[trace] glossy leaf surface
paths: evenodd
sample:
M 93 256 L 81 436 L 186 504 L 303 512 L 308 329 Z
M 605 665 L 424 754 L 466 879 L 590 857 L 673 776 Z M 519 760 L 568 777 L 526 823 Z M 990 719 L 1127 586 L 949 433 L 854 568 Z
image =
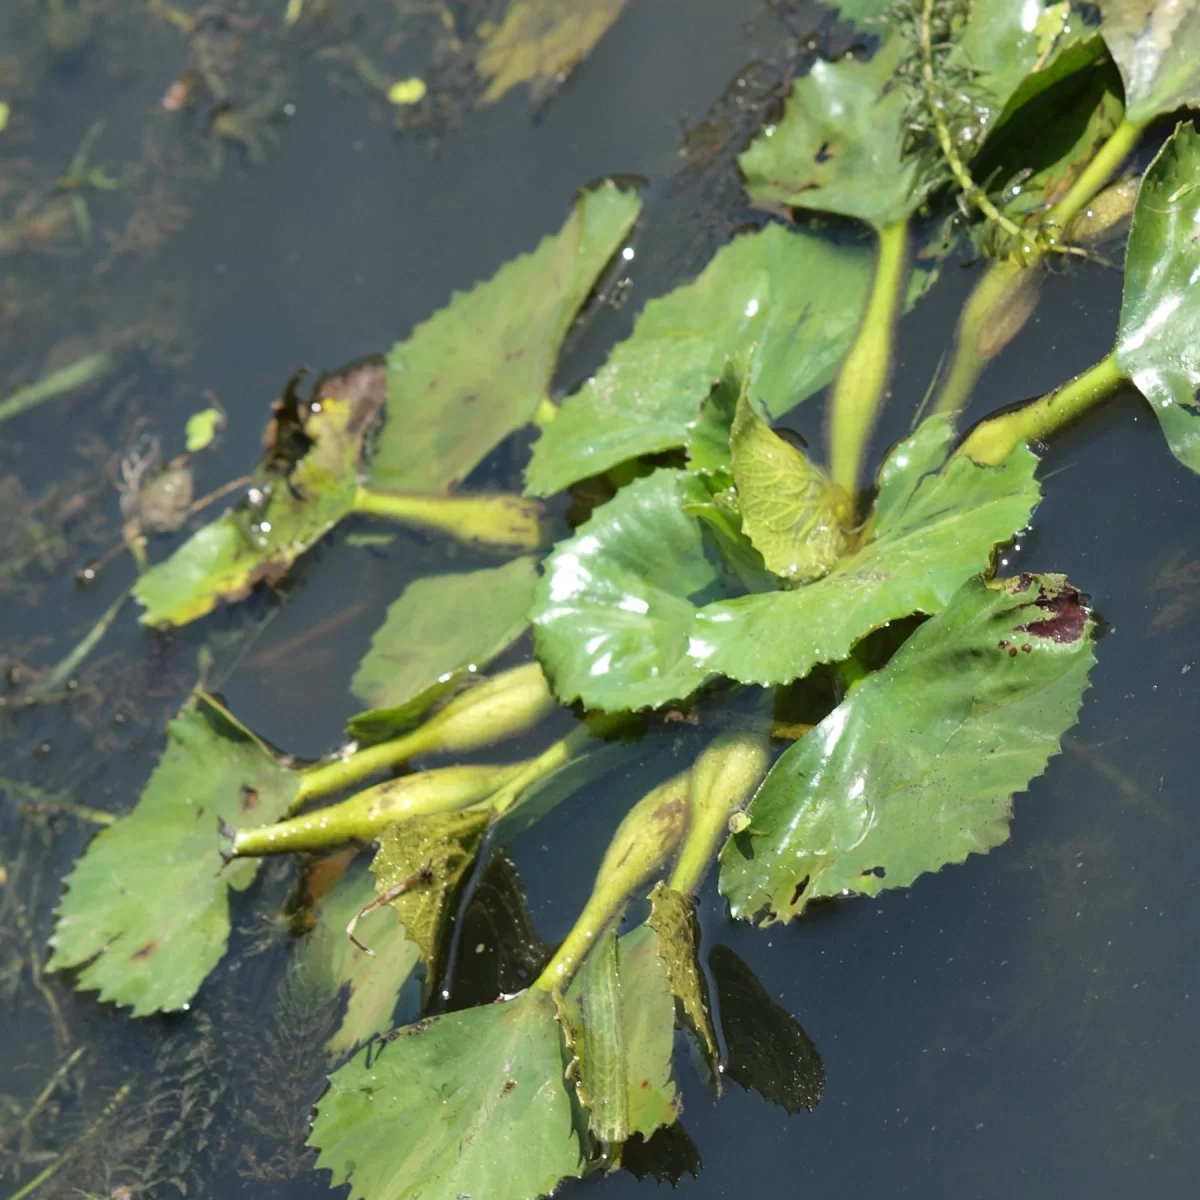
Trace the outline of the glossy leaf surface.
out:
M 739 236 L 720 250 L 695 280 L 646 305 L 630 337 L 616 346 L 598 373 L 564 403 L 536 444 L 526 477 L 527 493 L 545 496 L 634 457 L 688 445 L 704 403 L 732 356 L 740 365 L 748 361 L 751 396 L 773 418 L 785 413 L 831 380 L 854 335 L 871 279 L 872 257 L 868 246 L 835 244 L 818 235 L 772 226 Z
M 331 1171 L 334 1187 L 349 1182 L 351 1200 L 444 1200 L 458 1196 L 487 1197 L 491 1200 L 527 1200 L 549 1193 L 563 1178 L 580 1174 L 583 1163 L 573 1121 L 572 1102 L 563 1074 L 563 1046 L 554 1000 L 538 990 L 513 1000 L 438 1016 L 398 1030 L 385 1044 L 366 1048 L 331 1076 L 328 1090 L 320 1100 L 309 1144 L 319 1148 L 318 1168 Z
M 1200 135 L 1190 123 L 1179 126 L 1145 174 L 1137 200 L 1126 255 L 1124 294 L 1116 350 L 1116 362 L 1145 396 L 1160 423 L 1174 455 L 1193 471 L 1200 472 L 1200 409 L 1195 401 L 1200 384 L 1200 299 L 1195 282 L 1200 271 L 1200 242 L 1195 234 L 1200 221 Z
M 1200 102 L 1200 4 L 1197 0 L 1098 0 L 1102 16 L 1102 33 L 1112 56 L 1119 66 L 1125 86 L 1126 113 L 1129 120 L 1139 123 Z
M 185 1007 L 225 951 L 230 931 L 229 892 L 248 888 L 258 868 L 257 860 L 239 860 L 223 866 L 218 828 L 220 821 L 267 824 L 284 815 L 298 786 L 299 777 L 285 768 L 255 738 L 197 695 L 167 727 L 167 745 L 134 810 L 97 835 L 68 877 L 52 942 L 51 970 L 79 967 L 78 988 L 99 991 L 100 999 L 131 1007 L 135 1016 Z
M 408 339 L 395 345 L 387 359 L 388 419 L 379 435 L 370 467 L 370 485 L 388 491 L 438 493 L 452 490 L 504 438 L 529 421 L 548 391 L 561 343 L 601 272 L 618 249 L 641 209 L 637 196 L 607 183 L 580 196 L 562 230 L 543 239 L 536 249 L 505 264 L 490 279 L 454 296 L 447 306 L 416 327 Z
M 800 914 L 811 900 L 854 892 L 868 894 L 911 884 L 920 874 L 989 850 L 1007 839 L 1013 794 L 1026 788 L 1059 749 L 1061 735 L 1074 724 L 1093 660 L 1091 618 L 1075 590 L 1060 576 L 1022 576 L 993 586 L 974 579 L 961 588 L 942 612 L 916 630 L 885 668 L 856 685 L 835 711 L 779 758 L 748 807 L 749 828 L 730 837 L 721 854 L 721 887 L 736 916 L 785 921 Z

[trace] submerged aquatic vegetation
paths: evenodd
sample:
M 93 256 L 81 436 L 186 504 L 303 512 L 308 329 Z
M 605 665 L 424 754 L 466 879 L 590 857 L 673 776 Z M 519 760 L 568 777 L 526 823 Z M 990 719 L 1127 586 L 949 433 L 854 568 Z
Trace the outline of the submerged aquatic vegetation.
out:
M 310 1134 L 318 1165 L 364 1200 L 483 1195 L 530 1200 L 570 1178 L 623 1165 L 640 1173 L 656 1140 L 670 1137 L 678 1174 L 693 1164 L 673 1062 L 676 1023 L 688 1033 L 716 1089 L 727 1076 L 795 1113 L 820 1101 L 825 1071 L 813 1043 L 728 950 L 702 951 L 694 899 L 714 864 L 734 917 L 765 922 L 797 919 L 818 899 L 897 888 L 1005 842 L 1016 796 L 1044 771 L 1076 719 L 1094 660 L 1095 618 L 1077 585 L 1054 573 L 996 576 L 998 551 L 1025 528 L 1040 499 L 1041 444 L 1127 382 L 1146 396 L 1177 458 L 1196 471 L 1196 219 L 1200 198 L 1200 135 L 1186 122 L 1169 134 L 1139 183 L 1125 258 L 1125 300 L 1112 354 L 1049 396 L 985 420 L 960 439 L 955 416 L 988 356 L 1032 311 L 1041 262 L 1077 250 L 1068 240 L 1152 117 L 1199 99 L 1193 62 L 1174 47 L 1195 22 L 1195 3 L 1102 4 L 1099 31 L 1062 5 L 1039 6 L 1035 27 L 1015 29 L 1010 5 L 920 2 L 889 10 L 889 33 L 872 57 L 817 64 L 740 159 L 749 199 L 777 217 L 725 245 L 696 279 L 652 302 L 594 375 L 559 405 L 548 395 L 562 342 L 639 214 L 637 195 L 608 182 L 581 194 L 563 228 L 419 325 L 386 356 L 321 379 L 305 401 L 295 379 L 276 406 L 249 497 L 138 579 L 147 625 L 182 625 L 285 575 L 297 557 L 352 512 L 384 515 L 523 553 L 504 564 L 416 579 L 394 602 L 350 686 L 368 709 L 352 718 L 344 751 L 306 766 L 279 755 L 200 688 L 169 727 L 167 746 L 135 810 L 98 834 L 67 879 L 48 965 L 138 1014 L 187 1008 L 227 948 L 233 905 L 265 856 L 370 846 L 371 868 L 341 878 L 342 858 L 279 990 L 280 1010 L 332 1071 Z M 494 848 L 611 765 L 611 748 L 646 724 L 701 722 L 713 686 L 743 720 L 714 737 L 689 736 L 617 827 L 580 915 L 557 948 L 540 942 L 510 873 L 489 884 Z M 925 280 L 908 268 L 918 222 L 953 216 L 994 259 L 960 323 L 958 355 L 935 405 L 864 479 L 871 430 L 887 392 L 900 309 L 919 302 Z M 535 424 L 541 431 L 525 476 L 528 495 L 542 498 L 597 475 L 606 499 L 540 562 L 542 508 L 532 499 L 456 492 L 503 438 Z M 455 992 L 463 930 L 505 926 L 519 946 L 475 991 Z M 262 1178 L 302 1169 L 300 1102 L 277 1088 L 259 1105 L 290 1153 L 248 1164 Z M 1015 133 L 1050 92 L 1069 86 L 1079 125 L 1056 142 L 1038 138 L 1022 163 Z M 826 445 L 801 450 L 770 423 L 830 383 Z M 791 692 L 819 676 L 833 679 L 810 726 L 785 725 Z M 1031 183 L 1037 202 L 992 197 L 987 154 Z M 287 1075 L 298 1048 L 277 1030 L 267 1048 Z M 536 663 L 506 659 L 531 625 Z M 517 911 L 496 922 L 481 898 L 492 890 Z M 855 4 L 848 13 L 867 27 L 885 4 Z M 831 215 L 868 226 L 868 242 L 831 223 Z M 402 992 L 417 1020 L 392 1027 Z M 520 737 L 519 755 L 491 748 Z

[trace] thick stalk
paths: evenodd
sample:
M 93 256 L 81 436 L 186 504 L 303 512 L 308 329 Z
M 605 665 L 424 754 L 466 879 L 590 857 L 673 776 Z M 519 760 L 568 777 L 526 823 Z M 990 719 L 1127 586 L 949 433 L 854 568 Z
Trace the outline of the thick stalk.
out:
M 1049 222 L 1060 229 L 1065 229 L 1069 223 L 1103 187 L 1132 150 L 1146 127 L 1146 122 L 1131 121 L 1125 118 L 1084 169 L 1069 190 L 1052 209 L 1049 215 Z
M 580 726 L 565 737 L 553 743 L 543 752 L 525 763 L 523 770 L 502 786 L 486 801 L 486 805 L 498 818 L 520 806 L 521 801 L 532 785 L 571 761 L 581 749 L 594 740 L 593 732 L 585 726 Z
M 415 527 L 443 532 L 464 542 L 511 549 L 529 550 L 538 548 L 542 544 L 541 505 L 536 501 L 515 495 L 501 493 L 449 496 L 433 496 L 381 492 L 359 487 L 352 511 L 384 518 Z
M 1116 363 L 1114 351 L 1088 370 L 1055 391 L 1023 407 L 983 422 L 970 433 L 956 453 L 967 456 L 981 465 L 1000 466 L 1020 442 L 1044 440 L 1073 422 L 1090 409 L 1108 398 L 1127 378 Z
M 692 895 L 699 889 L 720 845 L 728 833 L 729 817 L 744 805 L 764 776 L 769 762 L 768 738 L 766 734 L 738 731 L 720 735 L 703 752 L 692 769 L 689 792 L 690 825 L 670 882 L 672 889 Z
M 459 810 L 481 801 L 522 771 L 527 764 L 523 762 L 509 765 L 460 765 L 427 771 L 378 784 L 340 803 L 266 826 L 237 830 L 226 828 L 223 832 L 232 838 L 225 852 L 226 858 L 247 857 L 281 853 L 322 851 L 353 841 L 370 841 L 388 825 L 407 818 Z
M 907 224 L 905 220 L 877 229 L 878 252 L 874 279 L 866 310 L 854 342 L 841 368 L 831 401 L 829 431 L 831 478 L 851 496 L 855 496 L 866 446 L 888 386 L 893 328 L 906 275 Z
M 604 857 L 592 893 L 579 918 L 542 973 L 531 986 L 535 990 L 552 991 L 567 985 L 595 941 L 620 914 L 631 897 L 670 857 L 687 829 L 689 817 L 688 797 L 690 772 L 683 772 L 648 793 L 626 816 L 617 830 Z
M 419 755 L 429 753 L 463 753 L 481 749 L 533 727 L 556 706 L 541 668 L 534 663 L 508 670 L 465 691 L 417 729 L 398 737 L 357 751 L 351 755 L 305 768 L 289 811 L 294 811 L 306 803 L 348 787 L 370 776 L 391 769 Z

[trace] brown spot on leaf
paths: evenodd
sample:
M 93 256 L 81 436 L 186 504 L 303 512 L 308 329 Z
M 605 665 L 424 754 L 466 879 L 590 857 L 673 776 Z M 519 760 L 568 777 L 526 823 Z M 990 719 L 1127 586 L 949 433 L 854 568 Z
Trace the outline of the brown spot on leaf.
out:
M 156 939 L 151 939 L 131 955 L 133 961 L 144 960 L 152 956 L 157 950 L 157 943 Z
M 242 785 L 240 792 L 240 807 L 243 812 L 249 812 L 253 810 L 258 806 L 259 800 L 259 794 L 256 788 L 246 785 Z
M 1053 594 L 1042 591 L 1035 602 L 1036 606 L 1048 615 L 1043 619 L 1018 627 L 1019 631 L 1025 632 L 1063 644 L 1079 640 L 1082 636 L 1087 623 L 1088 612 L 1077 589 L 1064 582 L 1060 590 Z

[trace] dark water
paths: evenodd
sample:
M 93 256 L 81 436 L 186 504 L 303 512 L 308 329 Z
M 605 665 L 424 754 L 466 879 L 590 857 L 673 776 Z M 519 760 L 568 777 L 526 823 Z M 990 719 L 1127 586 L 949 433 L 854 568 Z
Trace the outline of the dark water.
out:
M 56 483 L 87 500 L 66 525 L 70 546 L 0 595 L 0 657 L 41 667 L 60 659 L 129 582 L 129 560 L 117 559 L 90 590 L 77 590 L 72 571 L 120 532 L 110 463 L 141 427 L 174 448 L 209 388 L 230 414 L 218 451 L 200 458 L 198 494 L 251 468 L 269 403 L 298 364 L 324 369 L 387 346 L 449 297 L 559 225 L 577 186 L 609 173 L 644 176 L 646 205 L 624 307 L 595 312 L 564 355 L 559 384 L 569 390 L 628 329 L 642 302 L 690 275 L 746 217 L 726 144 L 681 159 L 680 142 L 748 62 L 746 95 L 806 60 L 802 40 L 821 23 L 814 9 L 712 0 L 636 0 L 582 68 L 536 113 L 519 93 L 430 139 L 393 133 L 387 108 L 302 44 L 277 50 L 293 110 L 261 165 L 233 151 L 213 178 L 198 119 L 157 109 L 163 91 L 188 65 L 184 38 L 132 0 L 93 5 L 94 38 L 72 54 L 45 51 L 36 3 L 7 0 L 0 12 L 0 97 L 13 96 L 15 120 L 0 138 L 0 219 L 8 219 L 28 183 L 51 184 L 96 116 L 108 119 L 92 157 L 125 176 L 121 191 L 90 194 L 94 242 L 0 257 L 0 394 L 38 375 L 62 340 L 108 338 L 137 327 L 115 377 L 0 427 L 0 475 L 36 498 Z M 1200 917 L 1194 859 L 1200 833 L 1193 770 L 1200 656 L 1198 481 L 1172 460 L 1148 411 L 1128 397 L 1057 442 L 1044 460 L 1045 500 L 1011 568 L 1069 572 L 1109 625 L 1080 721 L 1043 778 L 1018 799 L 1011 843 L 899 892 L 822 907 L 791 928 L 757 931 L 728 922 L 710 884 L 703 914 L 707 943 L 732 946 L 817 1044 L 829 1076 L 815 1112 L 794 1117 L 731 1084 L 717 1103 L 680 1055 L 686 1126 L 704 1164 L 679 1190 L 697 1197 L 823 1193 L 925 1197 L 1195 1196 Z M 247 1152 L 273 1154 L 280 1143 L 255 1128 L 254 1053 L 268 1029 L 286 948 L 255 954 L 255 912 L 272 912 L 291 886 L 290 864 L 274 864 L 239 910 L 235 949 L 185 1017 L 133 1022 L 51 977 L 37 986 L 27 958 L 47 937 L 60 881 L 92 828 L 67 816 L 30 821 L 10 784 L 0 806 L 0 903 L 0 1101 L 27 1106 L 72 1047 L 88 1046 L 75 1081 L 38 1121 L 22 1174 L 0 1176 L 5 1196 L 29 1178 L 124 1085 L 130 1119 L 114 1158 L 148 1153 L 127 1130 L 140 1123 L 200 1196 L 325 1196 L 327 1187 L 311 1173 L 286 1184 L 247 1178 Z M 117 813 L 131 806 L 161 748 L 161 728 L 195 681 L 197 650 L 210 644 L 230 707 L 269 740 L 310 757 L 334 747 L 353 705 L 347 682 L 386 606 L 411 577 L 489 560 L 406 532 L 370 552 L 347 544 L 347 527 L 306 559 L 282 601 L 256 600 L 172 636 L 145 634 L 127 609 L 85 666 L 76 698 L 50 707 L 0 711 L 0 777 Z M 1111 346 L 1120 275 L 1091 264 L 1053 276 L 1036 318 L 982 380 L 973 413 L 1037 394 L 1097 360 Z M 611 827 L 662 763 L 618 773 L 566 804 L 510 846 L 543 938 L 562 936 L 582 901 Z M 877 451 L 905 431 L 975 273 L 955 263 L 901 327 L 894 397 L 877 436 Z M 112 256 L 136 202 L 169 229 L 157 247 Z M 102 1160 L 60 1175 L 41 1195 L 109 1194 Z M 520 438 L 484 463 L 477 482 L 514 486 L 527 444 Z M 620 1197 L 656 1187 L 622 1173 L 564 1189 Z M 346 6 L 363 31 L 393 26 L 405 3 Z M 389 49 L 360 34 L 393 74 L 420 68 L 419 42 Z M 737 140 L 738 106 L 726 101 L 718 134 Z M 820 434 L 814 404 L 791 419 L 806 437 Z M 180 1117 L 186 1107 L 212 1114 L 202 1135 Z M 283 2 L 247 7 L 275 22 Z M 304 1082 L 294 1110 L 302 1114 L 316 1093 Z

